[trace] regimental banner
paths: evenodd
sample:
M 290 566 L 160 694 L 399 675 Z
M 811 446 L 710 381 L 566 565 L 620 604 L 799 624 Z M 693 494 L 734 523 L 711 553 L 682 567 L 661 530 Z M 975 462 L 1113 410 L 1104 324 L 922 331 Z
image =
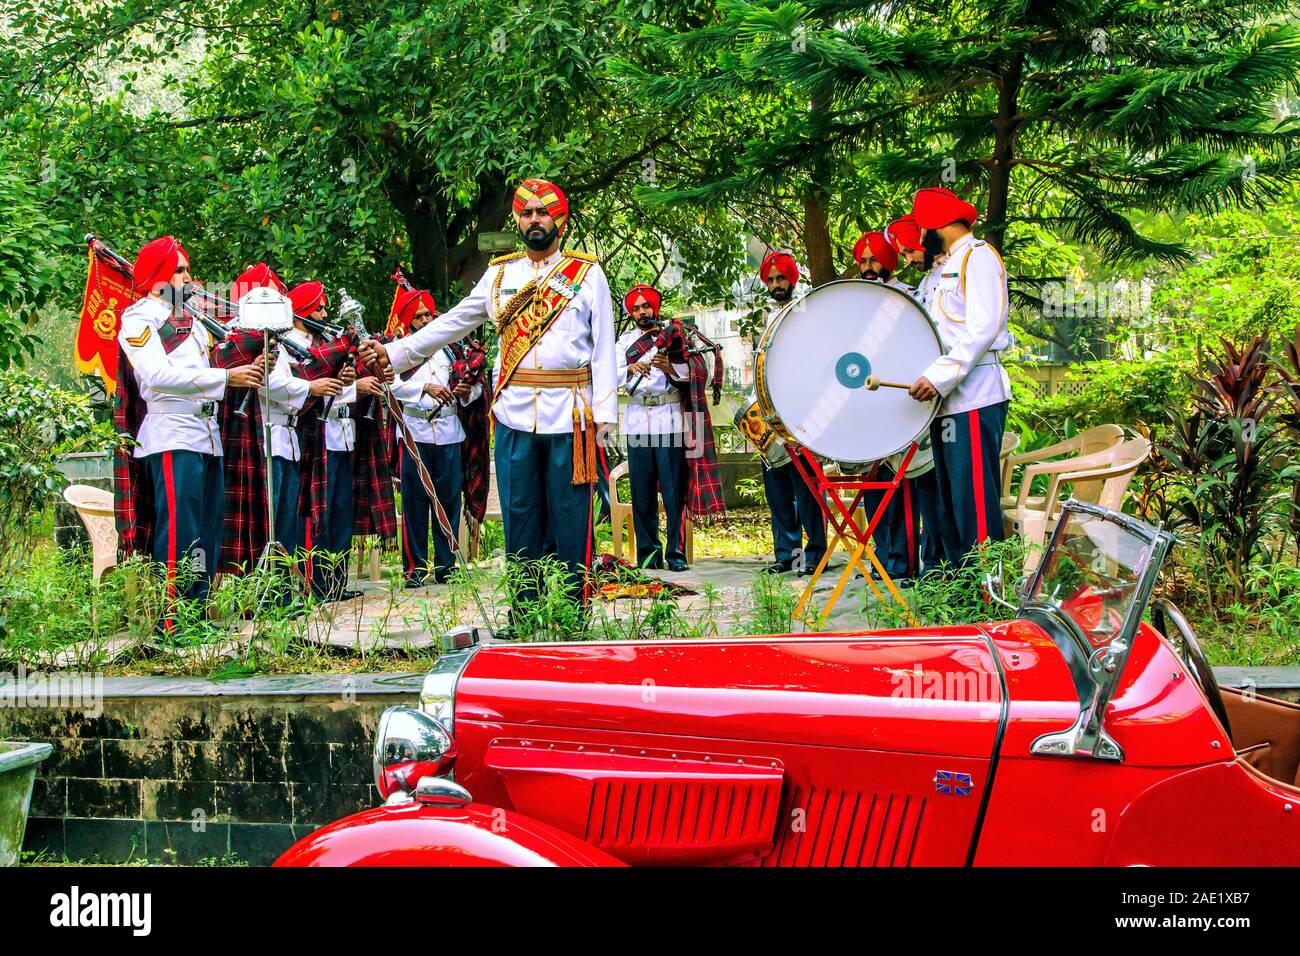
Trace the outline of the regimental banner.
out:
M 136 300 L 132 277 L 128 267 L 108 257 L 97 255 L 98 240 L 92 240 L 89 249 L 88 275 L 75 347 L 76 365 L 82 373 L 100 375 L 110 396 L 115 392 L 118 378 L 118 336 L 122 312 Z
M 398 337 L 406 333 L 402 323 L 397 314 L 397 303 L 403 292 L 410 287 L 400 267 L 391 278 L 397 283 L 384 330 L 384 336 L 390 339 Z

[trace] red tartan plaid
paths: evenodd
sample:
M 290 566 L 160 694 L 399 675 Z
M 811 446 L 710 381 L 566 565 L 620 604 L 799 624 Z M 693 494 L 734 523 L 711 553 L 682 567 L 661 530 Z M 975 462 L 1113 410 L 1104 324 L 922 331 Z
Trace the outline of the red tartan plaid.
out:
M 222 442 L 226 505 L 218 572 L 230 574 L 244 574 L 253 570 L 268 540 L 269 532 L 266 498 L 267 469 L 264 453 L 260 404 L 249 389 L 229 389 L 220 407 L 218 419 Z M 261 358 L 264 340 L 260 333 L 243 330 L 231 330 L 213 353 L 213 365 L 226 368 L 253 363 Z
M 485 519 L 489 489 L 489 410 L 491 405 L 486 350 L 476 342 L 467 346 L 457 343 L 451 346 L 454 357 L 448 383 L 453 390 L 463 382 L 483 387 L 478 399 L 466 405 L 457 404 L 457 413 L 466 436 L 461 455 L 463 496 L 467 512 L 479 523 Z
M 385 433 L 390 432 L 380 398 L 361 395 L 352 408 L 355 431 L 353 487 L 354 535 L 376 535 L 385 539 L 394 537 L 397 532 L 393 476 L 389 461 L 389 448 Z M 358 378 L 373 374 L 358 360 L 357 369 Z
M 711 517 L 726 512 L 707 394 L 708 370 L 702 357 L 688 352 L 683 328 L 679 320 L 672 320 L 659 329 L 647 331 L 629 346 L 626 353 L 628 365 L 635 363 L 653 348 L 665 349 L 671 362 L 689 366 L 689 382 L 675 384 L 682 393 L 683 412 L 687 419 L 687 493 L 684 509 L 698 525 Z M 696 451 L 696 444 L 702 442 L 702 451 Z
M 325 427 L 323 415 L 324 399 L 313 397 L 308 399 L 298 418 L 298 432 L 300 449 L 301 485 L 298 514 L 307 517 L 316 528 L 324 527 L 327 507 L 327 477 Z M 314 360 L 304 365 L 304 377 L 310 380 L 338 375 L 344 365 L 352 359 L 356 350 L 356 341 L 351 332 L 346 332 L 331 342 L 314 346 L 311 350 Z

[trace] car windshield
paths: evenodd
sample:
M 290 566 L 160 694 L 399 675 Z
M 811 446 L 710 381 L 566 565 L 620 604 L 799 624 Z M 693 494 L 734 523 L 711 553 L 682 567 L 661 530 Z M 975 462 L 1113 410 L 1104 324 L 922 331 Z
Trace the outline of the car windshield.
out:
M 1049 550 L 1027 594 L 1028 603 L 1046 604 L 1059 610 L 1077 625 L 1085 638 L 1095 647 L 1105 646 L 1124 631 L 1127 622 L 1135 627 L 1149 593 L 1151 578 L 1159 566 L 1153 567 L 1153 555 L 1163 557 L 1163 534 L 1122 516 L 1066 508 Z

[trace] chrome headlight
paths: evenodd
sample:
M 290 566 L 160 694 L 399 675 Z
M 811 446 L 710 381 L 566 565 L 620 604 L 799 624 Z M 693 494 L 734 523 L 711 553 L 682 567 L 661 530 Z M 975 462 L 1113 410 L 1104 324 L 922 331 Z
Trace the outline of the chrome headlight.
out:
M 386 709 L 382 714 L 376 734 L 373 756 L 374 779 L 381 796 L 386 799 L 395 794 L 411 792 L 423 776 L 438 776 L 448 768 L 457 754 L 451 733 L 437 719 L 409 707 L 394 706 Z

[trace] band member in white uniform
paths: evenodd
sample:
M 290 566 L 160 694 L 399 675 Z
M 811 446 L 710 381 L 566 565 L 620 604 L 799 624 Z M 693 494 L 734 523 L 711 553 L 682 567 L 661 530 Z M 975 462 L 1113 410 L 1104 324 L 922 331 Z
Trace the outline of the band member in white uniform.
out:
M 816 497 L 801 476 L 793 462 L 788 461 L 781 465 L 770 467 L 763 463 L 763 474 L 765 493 L 770 512 L 774 547 L 774 563 L 765 569 L 771 573 L 778 573 L 794 569 L 801 575 L 811 574 L 826 550 L 826 521 Z M 789 252 L 775 251 L 766 256 L 760 266 L 759 273 L 776 308 L 782 307 L 793 298 L 799 279 L 799 266 Z M 805 546 L 803 535 L 808 539 Z
M 939 416 L 931 426 L 936 475 L 946 519 L 940 524 L 944 557 L 951 565 L 962 565 L 981 541 L 1004 539 L 1000 500 L 1000 450 L 1011 394 L 1009 378 L 997 355 L 1009 346 L 1007 276 L 1000 256 L 993 247 L 975 237 L 970 228 L 978 216 L 976 207 L 944 188 L 926 188 L 916 194 L 912 214 L 922 231 L 922 246 L 932 267 L 924 285 L 924 304 L 937 325 L 945 352 L 916 379 L 908 393 L 920 402 L 943 396 Z
M 133 269 L 135 289 L 144 296 L 124 311 L 118 340 L 137 380 L 141 398 L 147 405 L 134 455 L 147 463 L 154 499 L 152 558 L 166 568 L 169 596 L 174 594 L 178 564 L 188 561 L 194 576 L 183 596 L 192 599 L 205 599 L 218 562 L 224 515 L 223 453 L 215 412 L 228 387 L 250 388 L 261 385 L 261 368 L 253 364 L 223 369 L 211 368 L 209 354 L 213 341 L 207 329 L 184 314 L 182 297 L 185 284 L 190 281 L 188 256 L 175 237 L 165 236 L 149 242 L 139 251 Z M 173 626 L 169 615 L 163 626 Z
M 622 430 L 628 449 L 628 470 L 638 565 L 651 569 L 689 570 L 684 547 L 684 522 L 687 485 L 686 441 L 687 422 L 682 401 L 682 387 L 690 380 L 687 363 L 670 363 L 667 350 L 652 344 L 646 349 L 639 347 L 640 358 L 629 363 L 628 351 L 633 345 L 646 346 L 659 332 L 660 293 L 650 285 L 636 285 L 624 297 L 624 306 L 636 325 L 621 336 L 616 346 L 629 398 Z M 666 549 L 661 545 L 658 528 L 660 495 L 663 501 L 666 518 Z
M 482 388 L 464 383 L 453 390 L 449 387 L 453 360 L 444 347 L 405 376 L 396 378 L 390 392 L 402 405 L 405 421 L 454 534 L 458 534 L 461 513 L 462 471 L 461 451 L 466 434 L 457 413 L 457 404 L 467 404 L 478 398 Z M 432 504 L 420 478 L 418 467 L 405 446 L 399 446 L 401 461 L 403 564 L 406 587 L 422 587 L 431 571 L 436 583 L 444 583 L 453 568 L 454 552 L 444 532 L 431 517 Z M 415 289 L 404 292 L 396 302 L 397 317 L 414 335 L 436 316 L 436 305 L 429 291 Z M 434 563 L 430 569 L 428 552 L 431 523 L 434 547 Z M 394 422 L 397 442 L 401 442 L 400 427 Z
M 569 569 L 568 586 L 572 596 L 584 599 L 593 546 L 592 504 L 598 468 L 596 445 L 611 442 L 611 426 L 617 421 L 619 374 L 611 299 L 607 279 L 594 256 L 560 249 L 560 240 L 570 211 L 566 197 L 554 184 L 530 178 L 516 190 L 512 208 L 527 251 L 495 258 L 474 288 L 457 305 L 414 334 L 387 345 L 371 342 L 364 346 L 368 364 L 390 362 L 397 372 L 413 367 L 489 320 L 502 336 L 494 370 L 495 462 L 508 557 L 526 562 L 541 558 L 550 546 Z M 517 606 L 536 597 L 535 580 L 522 586 L 513 599 Z

